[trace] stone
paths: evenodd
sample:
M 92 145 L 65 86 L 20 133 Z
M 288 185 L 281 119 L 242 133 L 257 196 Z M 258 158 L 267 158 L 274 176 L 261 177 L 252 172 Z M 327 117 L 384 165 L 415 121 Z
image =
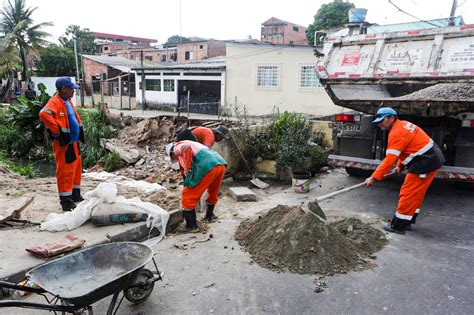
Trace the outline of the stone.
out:
M 256 201 L 256 195 L 253 191 L 246 187 L 229 187 L 229 192 L 232 198 L 233 198 L 237 201 Z

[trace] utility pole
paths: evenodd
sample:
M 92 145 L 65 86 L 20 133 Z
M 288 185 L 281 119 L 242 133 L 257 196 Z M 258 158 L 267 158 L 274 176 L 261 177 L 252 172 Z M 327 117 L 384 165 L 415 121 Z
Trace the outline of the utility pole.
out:
M 75 56 L 76 72 L 76 81 L 77 83 L 81 83 L 80 80 L 80 73 L 78 57 L 77 42 L 78 41 L 74 38 L 73 37 L 74 51 Z M 84 89 L 82 84 L 80 84 L 80 97 L 81 107 L 84 107 L 84 99 L 83 92 L 84 94 Z
M 454 26 L 454 22 L 455 14 L 457 6 L 457 0 L 453 0 L 453 2 L 449 19 L 448 26 Z
M 145 81 L 144 64 L 143 65 L 144 54 L 142 49 L 140 54 L 141 58 L 141 71 L 142 69 L 141 78 L 142 96 L 142 110 L 145 110 L 146 108 L 145 90 L 146 86 Z

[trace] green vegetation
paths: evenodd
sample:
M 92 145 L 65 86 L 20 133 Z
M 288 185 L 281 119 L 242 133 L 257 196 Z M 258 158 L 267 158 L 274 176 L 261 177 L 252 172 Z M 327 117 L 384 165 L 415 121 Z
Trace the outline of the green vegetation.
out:
M 40 48 L 46 46 L 47 42 L 45 39 L 49 34 L 41 30 L 45 27 L 54 25 L 51 22 L 45 22 L 34 25 L 33 18 L 33 14 L 37 8 L 35 7 L 26 7 L 26 0 L 9 0 L 4 6 L 0 14 L 0 26 L 5 36 L 5 45 L 9 48 L 15 48 L 20 57 L 22 65 L 22 79 L 26 80 L 28 71 L 26 57 L 29 51 L 39 51 Z
M 110 172 L 112 172 L 122 166 L 122 160 L 120 156 L 116 153 L 108 153 L 106 157 L 105 158 L 104 167 L 105 171 Z
M 41 52 L 41 56 L 40 60 L 36 63 L 37 69 L 36 73 L 40 76 L 52 77 L 69 76 L 75 76 L 75 59 L 74 52 L 68 48 L 62 47 L 52 44 L 45 48 Z
M 334 0 L 327 4 L 322 4 L 314 17 L 314 20 L 312 24 L 310 24 L 306 31 L 306 37 L 309 44 L 314 44 L 314 36 L 316 31 L 324 31 L 336 27 L 341 27 L 348 23 L 348 13 L 350 9 L 355 7 L 353 3 L 340 0 Z M 317 38 L 317 44 L 321 45 L 324 38 L 322 34 Z
M 89 168 L 100 162 L 104 163 L 108 152 L 100 146 L 100 138 L 109 138 L 113 135 L 107 123 L 107 118 L 105 112 L 98 108 L 91 110 L 83 110 L 79 109 L 78 111 L 84 126 L 85 139 L 86 143 L 86 147 L 82 153 L 83 168 Z
M 257 129 L 253 135 L 249 132 L 248 139 L 249 149 L 247 152 L 250 158 L 255 158 L 259 160 L 266 160 L 264 159 L 276 160 L 277 168 L 281 170 L 289 167 L 294 170 L 316 170 L 324 165 L 326 157 L 321 144 L 314 143 L 311 132 L 311 124 L 300 114 L 285 112 L 283 113 L 277 113 L 266 127 Z
M 4 152 L 0 151 L 0 164 L 2 164 L 6 165 L 9 170 L 27 178 L 30 179 L 38 177 L 39 173 L 29 161 L 25 166 L 22 165 L 14 162 L 10 159 L 7 156 Z

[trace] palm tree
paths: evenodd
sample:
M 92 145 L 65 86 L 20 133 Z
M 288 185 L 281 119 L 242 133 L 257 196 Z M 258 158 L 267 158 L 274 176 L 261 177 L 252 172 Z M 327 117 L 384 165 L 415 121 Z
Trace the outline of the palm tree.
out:
M 3 9 L 0 15 L 0 27 L 2 27 L 5 35 L 5 41 L 9 46 L 13 46 L 17 48 L 22 62 L 22 79 L 27 81 L 27 66 L 26 57 L 29 50 L 37 51 L 49 42 L 44 39 L 51 35 L 41 30 L 47 26 L 52 26 L 53 24 L 49 22 L 34 24 L 32 16 L 37 7 L 26 7 L 26 0 L 15 0 L 12 4 L 12 0 L 8 0 Z
M 9 91 L 12 84 L 13 73 L 21 68 L 19 64 L 21 61 L 18 55 L 18 50 L 13 46 L 8 45 L 4 39 L 0 39 L 0 78 L 6 78 L 6 84 L 2 85 L 0 89 L 0 101 L 4 103 L 10 103 L 10 96 Z

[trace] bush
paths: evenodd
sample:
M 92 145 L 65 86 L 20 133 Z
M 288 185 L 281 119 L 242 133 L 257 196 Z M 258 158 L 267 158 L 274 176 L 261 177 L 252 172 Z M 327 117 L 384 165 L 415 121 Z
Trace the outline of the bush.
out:
M 7 155 L 18 157 L 26 157 L 30 151 L 34 146 L 33 138 L 31 132 L 23 130 L 20 126 L 16 125 L 9 124 L 5 124 L 0 127 L 0 147 L 4 150 Z
M 119 168 L 122 164 L 122 160 L 120 156 L 116 153 L 108 153 L 106 157 L 105 158 L 104 167 L 105 171 L 110 172 L 111 172 Z

